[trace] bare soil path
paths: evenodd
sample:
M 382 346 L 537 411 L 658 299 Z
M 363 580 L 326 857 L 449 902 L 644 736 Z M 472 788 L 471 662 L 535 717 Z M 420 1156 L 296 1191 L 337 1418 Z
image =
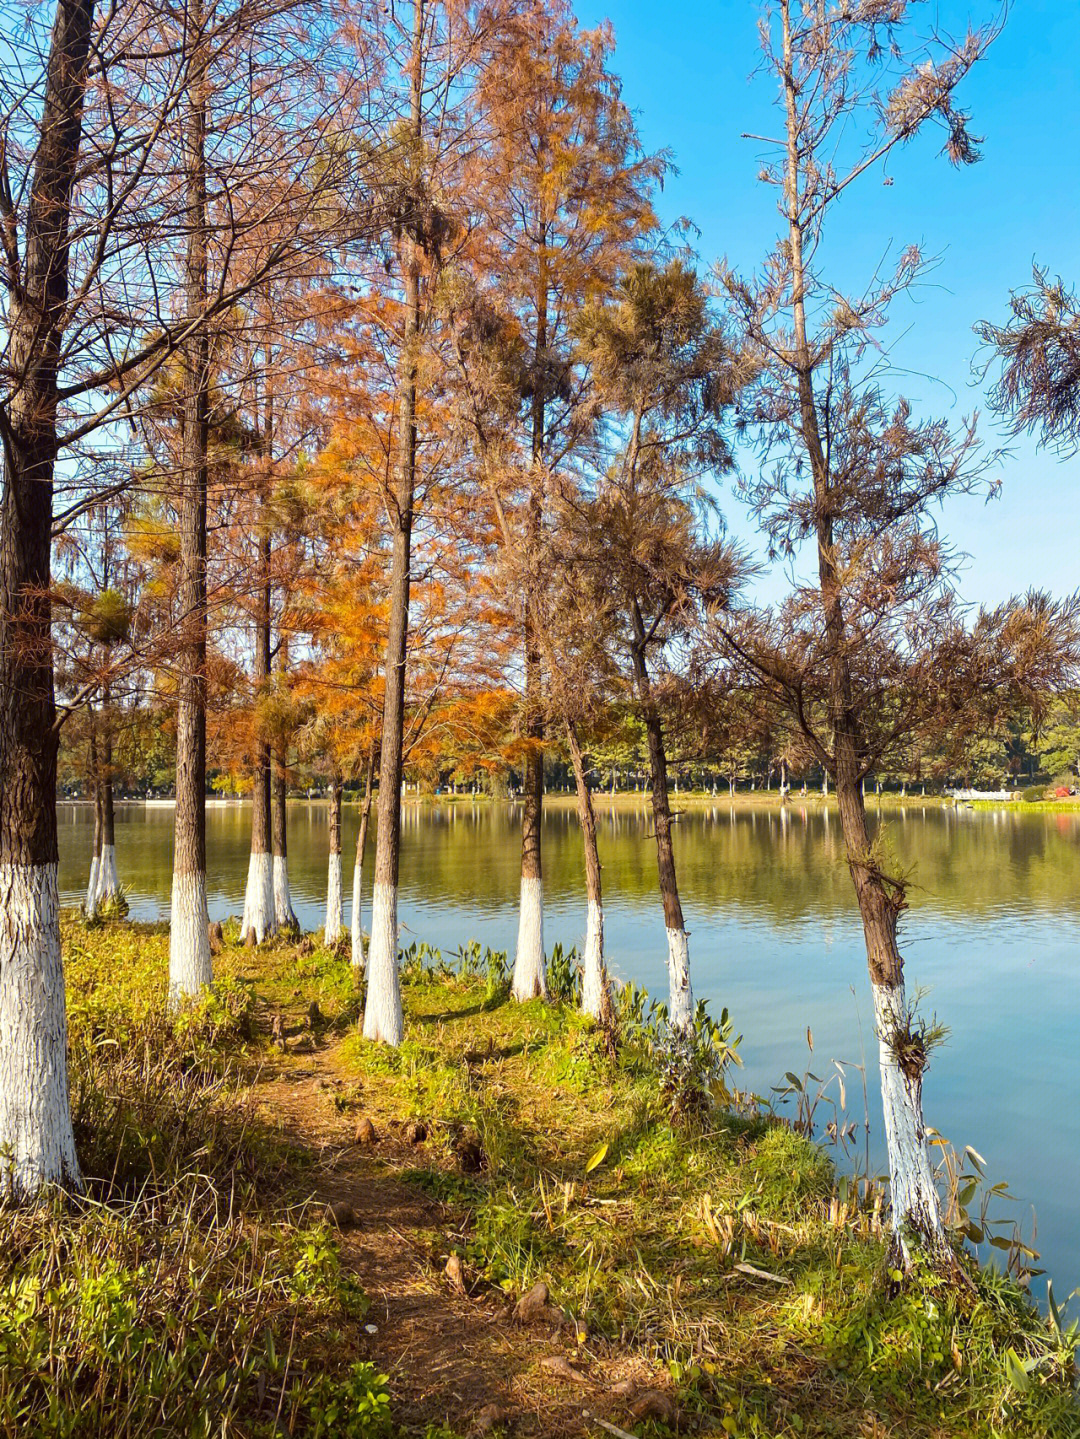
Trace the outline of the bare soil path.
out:
M 436 1201 L 406 1175 L 410 1170 L 453 1162 L 412 1140 L 405 1126 L 381 1113 L 374 1085 L 364 1090 L 341 1060 L 342 1037 L 293 1026 L 278 1062 L 263 1073 L 253 1092 L 268 1119 L 312 1158 L 308 1177 L 312 1200 L 332 1215 L 339 1228 L 342 1262 L 356 1277 L 372 1303 L 363 1336 L 368 1350 L 351 1357 L 370 1360 L 389 1377 L 395 1422 L 422 1436 L 429 1426 L 443 1426 L 457 1436 L 507 1428 L 520 1435 L 567 1435 L 601 1431 L 583 1417 L 583 1410 L 605 1414 L 621 1380 L 640 1367 L 629 1357 L 579 1346 L 573 1328 L 546 1323 L 525 1327 L 514 1318 L 514 1299 L 465 1272 L 465 1293 L 446 1274 L 447 1256 L 464 1246 L 470 1214 Z M 356 1141 L 361 1118 L 374 1125 L 375 1142 Z M 556 1372 L 566 1363 L 579 1378 Z

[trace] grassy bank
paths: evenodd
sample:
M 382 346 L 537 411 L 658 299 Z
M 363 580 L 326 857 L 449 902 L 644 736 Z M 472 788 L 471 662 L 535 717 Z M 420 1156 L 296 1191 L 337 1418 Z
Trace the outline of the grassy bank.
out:
M 0 1307 L 0 1435 L 384 1436 L 400 1432 L 442 1439 L 510 1428 L 521 1434 L 601 1434 L 596 1416 L 633 1435 L 789 1436 L 1080 1436 L 1073 1382 L 1073 1343 L 1006 1278 L 973 1268 L 970 1293 L 924 1275 L 891 1295 L 885 1278 L 882 1194 L 838 1186 L 826 1154 L 781 1122 L 730 1102 L 704 1063 L 727 1036 L 704 1029 L 697 1054 L 675 1065 L 638 992 L 624 997 L 620 1039 L 613 1045 L 564 1002 L 510 1005 L 503 958 L 470 951 L 451 964 L 423 948 L 405 955 L 406 1043 L 396 1052 L 366 1044 L 354 1032 L 359 1005 L 345 958 L 306 941 L 218 955 L 219 994 L 176 1022 L 161 1009 L 168 945 L 160 930 L 122 923 L 90 929 L 65 922 L 76 1124 L 91 1191 L 71 1206 L 0 1216 L 4 1252 Z M 363 1213 L 340 1230 L 326 1220 L 325 1197 L 348 1192 Z M 541 1282 L 549 1296 L 527 1319 L 515 1318 L 515 1302 Z M 563 959 L 553 966 L 556 985 L 570 998 L 573 970 Z
M 981 811 L 998 811 L 1047 814 L 1058 813 L 1080 814 L 1080 797 L 1071 797 L 1066 799 L 1046 799 L 1020 800 L 1007 802 L 979 801 L 968 802 L 971 808 Z
M 673 809 L 780 809 L 782 802 L 779 792 L 774 790 L 740 790 L 730 796 L 726 789 L 714 795 L 710 792 L 686 790 L 672 791 L 670 798 Z M 910 808 L 915 809 L 954 804 L 951 798 L 939 795 L 901 795 L 890 792 L 876 795 L 871 792 L 866 795 L 867 808 Z M 503 805 L 520 802 L 487 796 L 417 794 L 411 793 L 404 796 L 403 802 L 437 807 Z M 596 790 L 592 796 L 598 809 L 609 807 L 630 811 L 649 809 L 651 802 L 648 792 Z M 836 808 L 835 794 L 824 796 L 814 788 L 803 797 L 796 789 L 788 796 L 787 803 L 790 808 Z M 550 791 L 545 794 L 545 807 L 576 809 L 577 802 L 574 794 Z
M 368 1302 L 341 1264 L 323 1215 L 304 1200 L 310 1186 L 311 1157 L 261 1113 L 250 1092 L 263 1050 L 255 1022 L 256 999 L 233 954 L 220 956 L 218 994 L 174 1020 L 162 1004 L 169 942 L 162 928 L 121 923 L 89 927 L 69 916 L 63 926 L 69 1006 L 71 1091 L 77 1142 L 87 1184 L 85 1195 L 32 1211 L 0 1211 L 0 1434 L 62 1439 L 117 1439 L 370 1432 L 328 1425 L 342 1394 L 380 1388 L 373 1370 L 355 1370 L 349 1355 Z
M 741 790 L 730 796 L 726 790 L 716 793 L 685 790 L 671 794 L 672 807 L 677 810 L 733 809 L 738 811 L 779 810 L 783 803 L 778 791 L 774 790 Z M 1010 801 L 982 800 L 962 802 L 962 807 L 986 812 L 1061 813 L 1080 813 L 1080 796 L 1060 800 L 1044 798 L 1040 789 L 1034 797 Z M 866 807 L 871 814 L 877 810 L 914 810 L 952 808 L 956 804 L 952 797 L 938 794 L 931 795 L 867 792 Z M 651 802 L 649 795 L 643 792 L 616 792 L 597 790 L 593 797 L 597 810 L 648 811 Z M 405 797 L 407 803 L 439 807 L 505 804 L 514 802 L 485 796 L 412 794 Z M 824 796 L 815 788 L 804 796 L 794 789 L 786 801 L 788 809 L 836 809 L 835 795 Z M 556 809 L 564 808 L 576 811 L 576 798 L 571 794 L 548 792 L 544 806 Z

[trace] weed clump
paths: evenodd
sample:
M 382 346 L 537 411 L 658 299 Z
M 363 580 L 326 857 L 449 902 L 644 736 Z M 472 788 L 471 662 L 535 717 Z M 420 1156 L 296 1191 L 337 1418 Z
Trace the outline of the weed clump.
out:
M 43 1439 L 152 1434 L 167 1439 L 246 1432 L 272 1434 L 278 1410 L 313 1411 L 314 1393 L 305 1393 L 303 1362 L 288 1347 L 296 1321 L 338 1325 L 363 1312 L 363 1300 L 342 1283 L 329 1236 L 322 1228 L 261 1227 L 230 1207 L 210 1180 L 191 1174 L 133 1203 L 60 1202 L 32 1211 L 0 1211 L 0 1434 L 32 1434 Z
M 388 1396 L 384 1377 L 347 1361 L 368 1306 L 363 1292 L 343 1267 L 330 1229 L 290 1203 L 307 1160 L 260 1119 L 246 1092 L 246 1072 L 255 1035 L 253 989 L 223 959 L 216 989 L 175 1014 L 166 1009 L 167 937 L 158 926 L 87 924 L 65 915 L 63 929 L 69 999 L 73 1117 L 87 1191 L 28 1209 L 0 1209 L 0 1435 L 34 1435 L 36 1439 L 89 1439 L 152 1435 L 157 1439 L 330 1434 L 377 1436 L 388 1432 Z

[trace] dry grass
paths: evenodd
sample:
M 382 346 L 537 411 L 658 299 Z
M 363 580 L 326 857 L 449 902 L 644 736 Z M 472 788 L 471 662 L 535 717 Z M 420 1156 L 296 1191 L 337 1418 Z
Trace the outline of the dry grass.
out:
M 584 1410 L 639 1436 L 678 1430 L 755 1439 L 887 1435 L 934 1439 L 1001 1434 L 1076 1439 L 1080 1426 L 1070 1375 L 1074 1342 L 1045 1323 L 1017 1289 L 993 1274 L 977 1274 L 975 1302 L 927 1274 L 890 1298 L 882 1281 L 882 1194 L 839 1195 L 824 1153 L 771 1118 L 714 1111 L 698 1124 L 674 1123 L 655 1032 L 639 1024 L 614 1051 L 570 1006 L 506 1004 L 498 972 L 460 976 L 418 953 L 407 964 L 407 1040 L 397 1052 L 366 1044 L 354 1034 L 358 1002 L 343 955 L 291 945 L 225 951 L 220 992 L 176 1023 L 163 1013 L 165 946 L 161 932 L 124 924 L 87 930 L 72 920 L 65 927 L 73 1017 L 73 1069 L 80 1144 L 94 1183 L 88 1201 L 0 1218 L 0 1435 L 177 1435 L 372 1439 L 395 1432 L 441 1439 L 473 1433 L 488 1404 L 523 1436 L 596 1433 Z M 539 1279 L 551 1289 L 540 1323 L 518 1324 L 514 1303 Z M 353 1142 L 359 1117 L 373 1121 L 376 1143 Z M 275 1015 L 287 1039 L 284 1054 L 269 1041 Z M 344 1228 L 323 1221 L 331 1204 Z

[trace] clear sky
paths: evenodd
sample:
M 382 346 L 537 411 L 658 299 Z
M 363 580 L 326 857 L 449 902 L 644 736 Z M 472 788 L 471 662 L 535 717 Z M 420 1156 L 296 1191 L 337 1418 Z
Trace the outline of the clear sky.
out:
M 918 374 L 905 386 L 925 415 L 982 412 L 981 433 L 991 449 L 1005 442 L 994 418 L 987 412 L 972 367 L 977 355 L 974 323 L 1005 318 L 1009 291 L 1029 278 L 1033 259 L 1080 285 L 1080 7 L 1075 0 L 1015 0 L 1001 36 L 964 85 L 961 104 L 973 114 L 973 131 L 985 137 L 982 162 L 958 172 L 937 156 L 935 141 L 917 142 L 891 164 L 892 187 L 866 175 L 845 203 L 846 232 L 829 250 L 830 276 L 858 291 L 888 248 L 915 243 L 940 260 L 931 284 L 895 311 L 888 336 L 899 362 Z M 672 149 L 679 172 L 660 197 L 663 219 L 686 215 L 700 228 L 699 250 L 705 267 L 721 254 L 749 269 L 762 258 L 778 231 L 775 193 L 756 181 L 762 147 L 739 137 L 744 131 L 773 134 L 771 81 L 754 73 L 759 57 L 757 0 L 577 0 L 577 14 L 585 26 L 610 18 L 617 34 L 616 68 L 648 149 Z M 968 600 L 992 603 L 1035 584 L 1060 595 L 1080 587 L 1080 458 L 1061 460 L 1025 440 L 1013 441 L 1001 467 L 1002 492 L 995 502 L 966 497 L 948 502 L 942 529 L 967 556 L 960 588 Z M 993 0 L 944 1 L 914 7 L 924 25 L 934 14 L 954 33 L 997 14 Z M 732 500 L 725 505 L 733 533 L 749 536 L 752 531 Z

